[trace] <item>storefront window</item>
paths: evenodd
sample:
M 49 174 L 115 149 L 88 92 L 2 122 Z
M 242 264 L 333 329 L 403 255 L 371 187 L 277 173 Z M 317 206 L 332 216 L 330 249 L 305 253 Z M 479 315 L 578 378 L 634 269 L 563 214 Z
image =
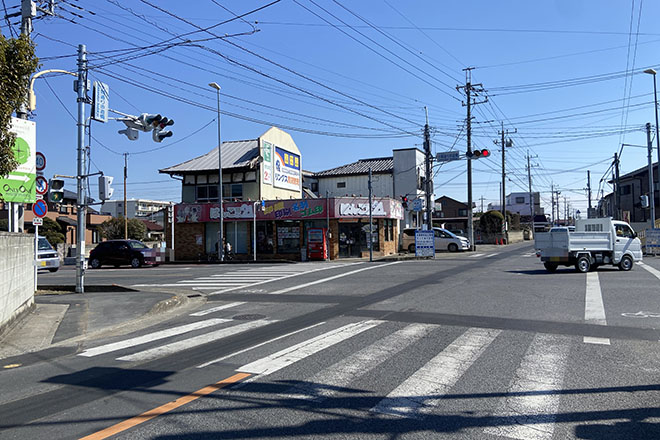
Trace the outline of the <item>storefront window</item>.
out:
M 243 254 L 247 253 L 248 249 L 247 245 L 248 241 L 251 237 L 248 237 L 248 226 L 252 223 L 244 222 L 225 222 L 225 233 L 226 239 L 232 246 L 232 251 L 237 254 Z
M 300 221 L 287 221 L 285 222 L 277 222 L 277 249 L 279 254 L 290 253 L 300 253 Z
M 378 220 L 374 220 L 373 223 L 372 235 L 373 251 L 379 251 L 379 241 L 378 224 Z M 362 238 L 362 242 L 366 244 L 366 249 L 368 249 L 368 239 L 370 228 L 368 223 L 362 225 L 362 231 L 363 235 Z
M 257 235 L 256 239 L 257 243 L 257 253 L 262 254 L 274 254 L 274 244 L 273 223 L 270 221 L 261 221 L 257 223 Z
M 384 219 L 384 241 L 393 241 L 394 239 L 394 220 L 392 219 Z

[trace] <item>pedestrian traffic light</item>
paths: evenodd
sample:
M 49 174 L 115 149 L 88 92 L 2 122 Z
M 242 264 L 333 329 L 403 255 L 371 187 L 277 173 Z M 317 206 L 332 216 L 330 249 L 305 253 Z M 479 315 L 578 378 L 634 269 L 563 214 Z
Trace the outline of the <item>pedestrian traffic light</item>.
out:
M 154 126 L 153 130 L 152 137 L 154 141 L 160 143 L 164 139 L 172 136 L 173 134 L 171 130 L 164 130 L 165 127 L 173 125 L 174 123 L 173 119 L 170 119 L 166 117 L 162 117 L 156 121 L 155 119 L 152 125 Z
M 136 129 L 131 127 L 127 127 L 127 128 L 123 130 L 119 130 L 118 133 L 126 135 L 129 140 L 137 140 L 139 136 L 139 131 Z
M 406 196 L 401 196 L 402 207 L 405 209 L 407 209 L 408 205 L 408 197 Z
M 466 153 L 466 157 L 469 159 L 477 159 L 483 157 L 489 157 L 491 152 L 487 149 L 480 149 L 482 150 L 475 149 L 477 150 L 473 150 Z
M 98 186 L 99 198 L 102 202 L 111 198 L 114 192 L 114 188 L 111 187 L 114 178 L 110 176 L 102 176 L 104 175 L 98 177 Z
M 64 184 L 64 180 L 60 179 L 50 179 L 49 184 L 49 195 L 48 200 L 53 203 L 60 203 L 63 201 L 64 189 L 63 191 Z

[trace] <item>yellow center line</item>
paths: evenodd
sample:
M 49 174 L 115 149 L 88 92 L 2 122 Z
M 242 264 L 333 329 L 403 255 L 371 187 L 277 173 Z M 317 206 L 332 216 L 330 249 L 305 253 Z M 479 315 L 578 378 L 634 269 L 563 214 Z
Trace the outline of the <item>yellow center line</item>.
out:
M 136 426 L 180 407 L 227 386 L 240 381 L 252 375 L 248 373 L 239 373 L 230 377 L 205 387 L 190 394 L 177 399 L 109 427 L 84 437 L 79 440 L 102 440 Z

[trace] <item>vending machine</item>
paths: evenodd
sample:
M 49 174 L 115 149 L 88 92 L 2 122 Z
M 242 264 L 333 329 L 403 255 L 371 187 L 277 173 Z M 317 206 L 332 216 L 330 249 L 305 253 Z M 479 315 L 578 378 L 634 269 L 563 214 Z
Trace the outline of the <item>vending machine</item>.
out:
M 307 249 L 308 259 L 313 260 L 326 260 L 328 257 L 327 230 L 326 228 L 311 228 L 307 230 L 308 235 L 307 238 Z

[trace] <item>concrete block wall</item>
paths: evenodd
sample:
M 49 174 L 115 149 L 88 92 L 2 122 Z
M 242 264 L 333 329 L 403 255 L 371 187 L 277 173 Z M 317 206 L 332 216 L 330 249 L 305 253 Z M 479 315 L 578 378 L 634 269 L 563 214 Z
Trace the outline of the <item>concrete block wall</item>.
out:
M 33 264 L 34 254 L 34 236 L 20 233 L 0 232 L 0 334 L 14 320 L 33 307 L 34 303 L 34 293 L 35 277 Z

